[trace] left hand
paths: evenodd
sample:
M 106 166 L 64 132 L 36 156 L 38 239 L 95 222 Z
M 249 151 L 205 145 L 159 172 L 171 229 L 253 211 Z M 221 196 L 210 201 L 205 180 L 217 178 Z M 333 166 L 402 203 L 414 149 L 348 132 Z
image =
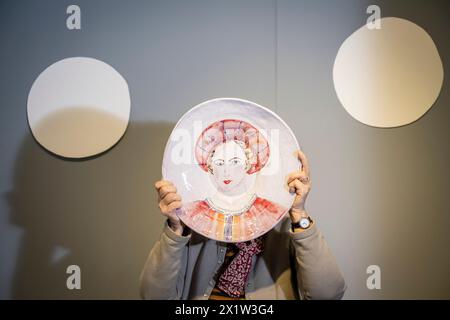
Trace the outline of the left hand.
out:
M 296 195 L 293 204 L 289 212 L 293 222 L 298 222 L 301 217 L 307 216 L 305 208 L 305 202 L 311 188 L 310 170 L 308 161 L 304 153 L 300 150 L 297 151 L 297 156 L 302 165 L 302 169 L 293 172 L 288 175 L 287 183 L 289 188 L 289 192 L 294 193 L 295 191 Z

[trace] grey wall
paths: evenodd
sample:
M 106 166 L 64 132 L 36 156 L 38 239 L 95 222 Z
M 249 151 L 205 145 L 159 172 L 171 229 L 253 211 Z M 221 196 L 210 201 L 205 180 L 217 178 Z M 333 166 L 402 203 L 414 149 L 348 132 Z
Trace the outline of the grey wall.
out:
M 447 76 L 450 59 L 449 30 L 450 3 L 446 1 L 302 1 L 298 0 L 156 1 L 80 1 L 76 2 L 82 9 L 82 31 L 68 31 L 65 26 L 65 9 L 73 1 L 2 1 L 0 5 L 0 106 L 1 110 L 0 207 L 0 298 L 138 298 L 138 275 L 149 250 L 159 235 L 164 220 L 158 213 L 152 182 L 160 178 L 161 159 L 166 140 L 177 119 L 191 107 L 207 99 L 228 96 L 251 100 L 277 111 L 293 129 L 311 164 L 313 185 L 307 207 L 325 235 L 342 269 L 348 284 L 346 298 L 450 298 L 449 205 L 447 194 L 450 178 L 449 82 L 446 76 L 441 94 L 433 108 L 414 124 L 394 129 L 379 129 L 366 126 L 354 120 L 339 104 L 332 84 L 332 67 L 339 45 L 366 20 L 365 8 L 370 4 L 381 5 L 382 15 L 406 18 L 422 26 L 435 39 Z M 33 81 L 46 67 L 58 60 L 73 56 L 89 56 L 108 62 L 128 80 L 132 101 L 131 121 L 125 135 L 117 145 L 105 154 L 81 161 L 66 160 L 50 154 L 36 143 L 29 130 L 26 117 L 26 99 Z M 67 291 L 65 268 L 75 263 L 82 268 L 82 291 Z M 371 291 L 366 288 L 366 266 L 376 264 L 382 268 L 382 289 Z

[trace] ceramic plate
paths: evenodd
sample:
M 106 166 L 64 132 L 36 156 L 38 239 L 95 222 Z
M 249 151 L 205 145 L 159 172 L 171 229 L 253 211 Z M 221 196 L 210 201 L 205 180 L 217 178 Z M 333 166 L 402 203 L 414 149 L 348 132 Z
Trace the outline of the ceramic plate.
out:
M 299 148 L 296 138 L 285 122 L 272 111 L 253 102 L 235 98 L 220 98 L 203 102 L 190 110 L 179 120 L 170 136 L 165 149 L 162 169 L 163 179 L 173 182 L 182 198 L 182 206 L 176 213 L 184 223 L 196 232 L 212 239 L 225 242 L 243 242 L 259 237 L 273 228 L 285 215 L 292 204 L 295 194 L 290 194 L 287 185 L 287 175 L 301 167 L 295 153 Z

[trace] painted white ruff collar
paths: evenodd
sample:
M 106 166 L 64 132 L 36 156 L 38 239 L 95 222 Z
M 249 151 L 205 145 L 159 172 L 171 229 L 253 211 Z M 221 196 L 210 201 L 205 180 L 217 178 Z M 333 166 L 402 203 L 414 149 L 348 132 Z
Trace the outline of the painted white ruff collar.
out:
M 224 195 L 219 192 L 211 197 L 207 197 L 206 201 L 211 208 L 216 211 L 224 214 L 239 215 L 247 211 L 253 204 L 257 197 L 256 193 L 251 193 L 245 194 L 241 196 L 235 197 L 229 197 Z

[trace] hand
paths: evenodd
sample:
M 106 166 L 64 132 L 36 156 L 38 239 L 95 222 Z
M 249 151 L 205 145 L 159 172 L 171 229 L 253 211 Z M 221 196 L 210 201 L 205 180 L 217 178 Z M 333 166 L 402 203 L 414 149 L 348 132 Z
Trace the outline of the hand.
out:
M 176 188 L 171 181 L 164 180 L 160 180 L 154 184 L 156 191 L 157 189 L 158 195 L 159 207 L 162 215 L 168 218 L 170 227 L 178 234 L 181 235 L 183 232 L 184 227 L 181 221 L 176 214 L 175 210 L 181 207 L 181 196 L 177 192 Z
M 288 176 L 287 183 L 289 188 L 289 192 L 296 193 L 293 204 L 289 212 L 293 222 L 297 222 L 303 217 L 307 216 L 305 208 L 305 202 L 311 188 L 311 184 L 309 164 L 307 159 L 304 153 L 300 149 L 296 153 L 298 158 L 302 165 L 302 169 L 293 172 Z

